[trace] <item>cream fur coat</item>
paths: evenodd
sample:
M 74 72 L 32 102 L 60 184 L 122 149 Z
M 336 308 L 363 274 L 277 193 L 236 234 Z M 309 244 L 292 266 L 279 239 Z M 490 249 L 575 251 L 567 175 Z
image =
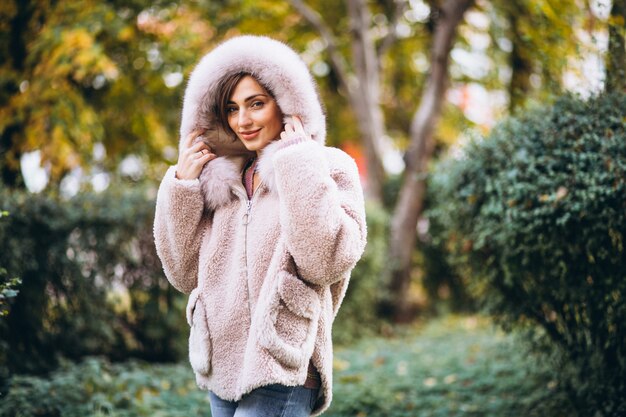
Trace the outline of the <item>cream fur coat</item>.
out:
M 361 256 L 366 242 L 366 229 L 363 196 L 356 165 L 350 157 L 339 149 L 325 147 L 325 119 L 314 82 L 305 64 L 293 50 L 280 42 L 263 37 L 241 36 L 225 42 L 204 57 L 191 74 L 185 94 L 180 135 L 182 139 L 197 126 L 210 129 L 204 138 L 220 156 L 206 165 L 198 180 L 177 180 L 174 166 L 167 171 L 158 192 L 154 229 L 156 247 L 168 280 L 180 291 L 190 294 L 187 309 L 187 318 L 191 327 L 189 345 L 190 360 L 198 385 L 227 400 L 237 400 L 257 387 L 277 383 L 290 386 L 302 385 L 306 378 L 308 365 L 311 360 L 321 375 L 322 384 L 314 415 L 322 413 L 331 402 L 333 353 L 331 327 L 345 293 L 351 271 Z M 285 117 L 298 114 L 313 140 L 282 147 L 280 141 L 273 142 L 264 149 L 259 160 L 261 183 L 249 203 L 242 182 L 242 169 L 249 156 L 238 140 L 234 142 L 208 118 L 202 109 L 213 103 L 214 88 L 225 75 L 241 71 L 250 72 L 273 93 Z

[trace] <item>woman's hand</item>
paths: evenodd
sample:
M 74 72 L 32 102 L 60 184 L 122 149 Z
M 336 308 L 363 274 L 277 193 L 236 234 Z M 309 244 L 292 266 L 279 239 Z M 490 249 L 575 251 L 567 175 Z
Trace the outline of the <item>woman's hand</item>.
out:
M 292 118 L 292 123 L 285 124 L 284 131 L 280 133 L 280 138 L 285 141 L 302 141 L 311 139 L 310 135 L 306 133 L 302 122 L 299 116 L 294 115 Z
M 196 130 L 190 133 L 185 139 L 182 147 L 179 153 L 179 157 L 176 170 L 176 178 L 184 180 L 198 178 L 205 164 L 211 160 L 216 158 L 216 154 L 212 153 L 210 147 L 200 140 L 196 144 L 192 144 L 193 140 L 203 132 Z

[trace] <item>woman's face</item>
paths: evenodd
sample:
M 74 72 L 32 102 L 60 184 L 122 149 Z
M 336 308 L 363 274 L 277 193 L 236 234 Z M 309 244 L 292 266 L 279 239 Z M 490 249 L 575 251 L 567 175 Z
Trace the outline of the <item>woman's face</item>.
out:
M 244 76 L 236 86 L 226 106 L 228 121 L 229 126 L 249 151 L 260 151 L 272 141 L 278 138 L 283 128 L 281 111 L 276 102 L 268 92 L 251 76 Z

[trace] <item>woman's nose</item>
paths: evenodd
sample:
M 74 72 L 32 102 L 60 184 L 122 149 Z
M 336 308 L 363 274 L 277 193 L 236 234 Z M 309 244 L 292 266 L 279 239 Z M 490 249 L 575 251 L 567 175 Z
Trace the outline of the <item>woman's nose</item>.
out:
M 245 126 L 251 124 L 251 120 L 249 116 L 247 111 L 243 110 L 240 110 L 239 113 L 239 118 L 238 122 L 239 126 Z

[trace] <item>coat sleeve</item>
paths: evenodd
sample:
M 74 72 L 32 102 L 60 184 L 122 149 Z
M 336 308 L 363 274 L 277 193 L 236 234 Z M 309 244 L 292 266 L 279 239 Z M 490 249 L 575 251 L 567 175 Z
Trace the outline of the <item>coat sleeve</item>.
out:
M 363 194 L 355 161 L 342 151 L 334 148 L 326 148 L 313 141 L 308 141 L 280 149 L 273 157 L 275 176 L 280 202 L 280 216 L 281 228 L 286 231 L 287 247 L 292 256 L 303 279 L 317 285 L 329 285 L 343 278 L 355 265 L 362 255 L 366 242 L 366 226 Z
M 161 261 L 166 277 L 175 288 L 184 293 L 190 293 L 197 285 L 199 253 L 203 233 L 210 228 L 211 218 L 204 212 L 204 203 L 199 180 L 180 180 L 175 178 L 175 167 L 170 167 L 160 185 L 157 197 L 154 226 L 154 234 L 156 250 Z

